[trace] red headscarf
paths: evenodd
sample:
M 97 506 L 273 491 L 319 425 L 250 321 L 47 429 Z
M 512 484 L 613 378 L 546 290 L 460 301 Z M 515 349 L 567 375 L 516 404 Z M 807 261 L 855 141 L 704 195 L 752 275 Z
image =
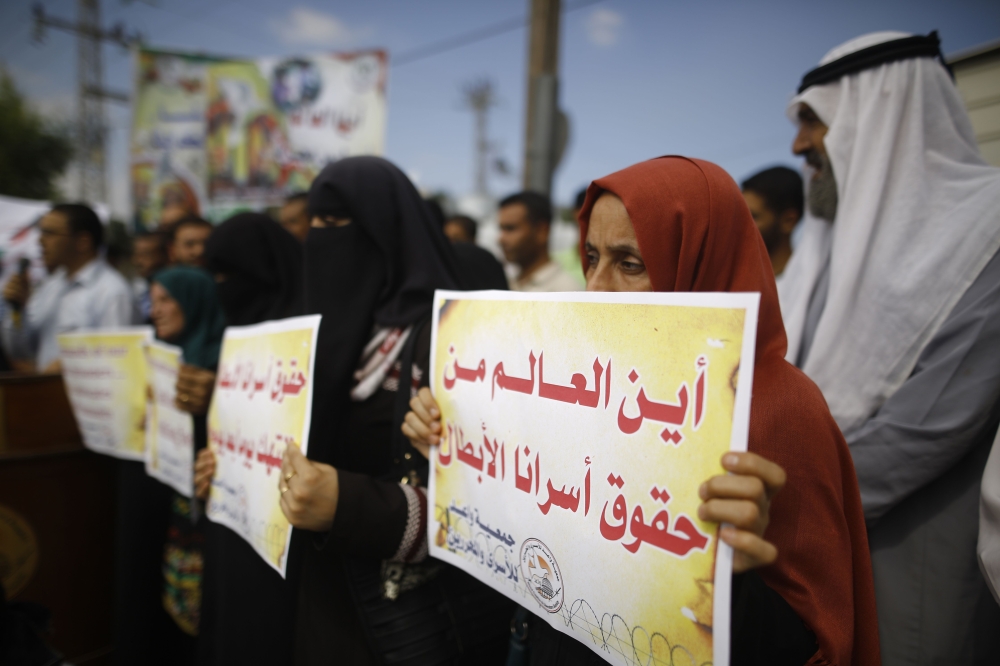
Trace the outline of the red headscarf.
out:
M 591 183 L 580 215 L 581 253 L 584 269 L 589 265 L 583 248 L 593 204 L 605 190 L 620 197 L 631 219 L 646 268 L 655 291 L 757 292 L 761 293 L 749 437 L 749 450 L 785 468 L 788 483 L 771 503 L 770 522 L 764 536 L 779 549 L 777 562 L 759 570 L 760 577 L 787 601 L 817 637 L 819 651 L 809 664 L 878 664 L 880 660 L 876 610 L 868 543 L 857 481 L 850 453 L 818 387 L 784 359 L 786 341 L 772 269 L 765 246 L 736 184 L 720 167 L 704 161 L 672 156 L 642 162 Z

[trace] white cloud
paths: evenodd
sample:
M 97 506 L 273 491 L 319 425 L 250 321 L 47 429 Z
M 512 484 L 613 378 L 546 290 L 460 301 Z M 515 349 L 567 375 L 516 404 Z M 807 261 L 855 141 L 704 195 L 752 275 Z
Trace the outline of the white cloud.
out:
M 275 33 L 286 45 L 312 44 L 324 46 L 341 45 L 351 42 L 356 36 L 344 22 L 335 16 L 311 8 L 299 6 L 292 9 L 286 17 L 271 21 L 270 26 Z
M 68 93 L 34 98 L 30 100 L 33 107 L 43 116 L 53 121 L 60 122 L 67 122 L 75 118 L 75 114 L 77 102 L 76 94 Z
M 586 21 L 586 28 L 588 37 L 592 44 L 602 47 L 612 46 L 618 42 L 624 21 L 622 15 L 612 10 L 604 8 L 594 9 Z
M 64 121 L 74 117 L 76 106 L 76 92 L 67 92 L 67 88 L 74 89 L 76 83 L 70 78 L 63 83 L 53 78 L 45 71 L 15 65 L 0 66 L 10 75 L 20 93 L 27 98 L 30 105 L 43 116 L 56 121 Z

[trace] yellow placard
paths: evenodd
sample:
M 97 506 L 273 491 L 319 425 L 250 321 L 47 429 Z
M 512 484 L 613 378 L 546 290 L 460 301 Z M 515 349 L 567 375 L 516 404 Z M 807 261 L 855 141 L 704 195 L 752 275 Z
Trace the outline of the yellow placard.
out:
M 221 353 L 214 393 L 208 416 L 208 440 L 217 461 L 207 509 L 208 518 L 237 532 L 274 568 L 284 577 L 292 528 L 280 509 L 279 483 L 281 460 L 287 444 L 296 443 L 306 452 L 311 416 L 315 345 L 320 319 L 319 315 L 293 318 L 252 326 L 227 328 Z
M 746 449 L 751 385 L 738 377 L 752 377 L 758 294 L 538 294 L 437 292 L 435 304 L 431 386 L 442 411 L 443 440 L 432 461 L 429 531 L 431 554 L 457 566 L 497 589 L 615 664 L 675 663 L 681 651 L 695 664 L 728 663 L 731 550 L 718 540 L 718 525 L 697 519 L 699 485 L 722 470 L 720 460 L 724 451 Z
M 176 408 L 175 403 L 177 379 L 182 358 L 182 350 L 178 347 L 154 341 L 146 345 L 147 373 L 150 390 L 147 397 L 151 399 L 147 405 L 145 466 L 147 474 L 172 487 L 179 493 L 187 497 L 193 497 L 194 430 L 192 415 Z
M 149 326 L 62 334 L 58 336 L 62 374 L 73 411 L 86 446 L 94 451 L 126 459 L 139 460 L 144 459 L 145 439 L 144 427 L 146 404 L 146 362 L 143 344 L 152 339 L 153 333 Z

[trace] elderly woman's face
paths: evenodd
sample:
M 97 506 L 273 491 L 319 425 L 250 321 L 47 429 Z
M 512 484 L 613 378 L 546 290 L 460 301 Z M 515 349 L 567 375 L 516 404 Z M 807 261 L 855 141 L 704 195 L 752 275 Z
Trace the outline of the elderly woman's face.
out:
M 154 282 L 150 287 L 151 309 L 151 318 L 155 328 L 157 337 L 162 340 L 167 341 L 173 340 L 180 336 L 185 326 L 185 320 L 183 312 L 179 304 L 161 284 Z
M 591 213 L 585 247 L 589 266 L 585 274 L 587 291 L 622 292 L 654 291 L 642 257 L 631 221 L 623 203 L 616 195 L 605 191 L 595 203 Z

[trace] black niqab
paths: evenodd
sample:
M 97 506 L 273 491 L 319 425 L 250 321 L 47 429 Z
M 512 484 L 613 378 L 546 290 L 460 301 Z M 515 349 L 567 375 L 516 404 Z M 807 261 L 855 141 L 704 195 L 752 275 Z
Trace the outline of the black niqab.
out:
M 305 245 L 306 263 L 306 312 L 324 315 L 318 338 L 314 390 L 314 405 L 308 452 L 309 457 L 336 465 L 341 426 L 350 404 L 349 395 L 353 371 L 375 325 L 407 327 L 430 315 L 434 290 L 462 288 L 458 259 L 445 236 L 413 185 L 399 169 L 386 160 L 375 157 L 351 157 L 327 166 L 314 182 L 309 194 L 309 214 L 351 219 L 346 226 L 311 229 Z
M 376 246 L 385 263 L 379 271 L 369 269 L 363 274 L 344 274 L 345 280 L 382 277 L 382 286 L 374 311 L 375 323 L 388 326 L 408 326 L 428 312 L 435 288 L 460 288 L 461 279 L 458 264 L 448 240 L 409 179 L 391 163 L 378 157 L 351 157 L 327 166 L 315 180 L 309 192 L 310 215 L 321 215 L 329 211 L 338 216 L 347 215 Z M 338 285 L 318 285 L 309 280 L 309 303 L 312 295 L 322 300 L 320 292 L 335 289 Z M 313 236 L 306 240 L 308 249 Z
M 301 244 L 279 224 L 266 215 L 255 213 L 241 213 L 230 218 L 214 229 L 206 243 L 204 255 L 205 265 L 211 273 L 224 275 L 225 279 L 218 283 L 217 293 L 229 325 L 243 326 L 300 314 L 302 310 L 303 264 L 304 259 Z

